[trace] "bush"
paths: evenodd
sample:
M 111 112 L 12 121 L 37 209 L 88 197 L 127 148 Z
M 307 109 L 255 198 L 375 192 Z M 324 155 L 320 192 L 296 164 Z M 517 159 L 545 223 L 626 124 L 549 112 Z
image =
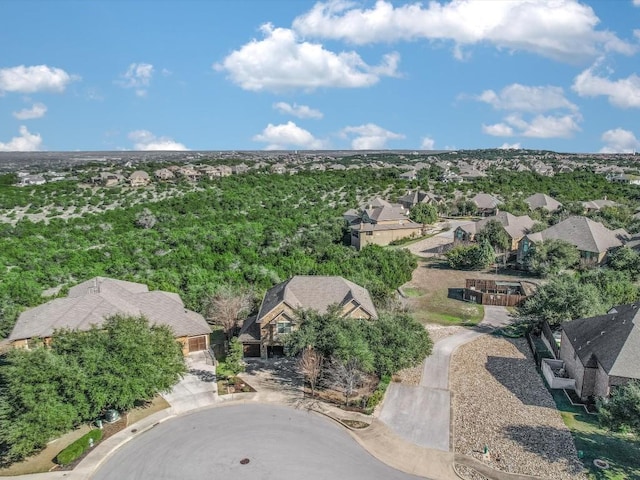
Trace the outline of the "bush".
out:
M 385 374 L 381 379 L 376 389 L 371 396 L 367 399 L 366 410 L 368 414 L 372 413 L 375 407 L 381 402 L 388 387 L 391 381 L 391 377 Z
M 94 429 L 72 443 L 60 452 L 56 457 L 55 462 L 61 465 L 68 465 L 77 459 L 90 448 L 90 440 L 93 440 L 93 444 L 96 445 L 102 437 L 102 430 L 98 429 Z

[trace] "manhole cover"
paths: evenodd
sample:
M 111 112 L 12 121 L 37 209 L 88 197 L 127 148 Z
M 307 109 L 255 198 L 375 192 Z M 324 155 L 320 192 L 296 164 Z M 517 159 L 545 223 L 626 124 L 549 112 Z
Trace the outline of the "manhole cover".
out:
M 244 459 L 240 460 L 240 464 L 245 465 L 249 463 L 251 461 L 247 458 L 242 458 Z

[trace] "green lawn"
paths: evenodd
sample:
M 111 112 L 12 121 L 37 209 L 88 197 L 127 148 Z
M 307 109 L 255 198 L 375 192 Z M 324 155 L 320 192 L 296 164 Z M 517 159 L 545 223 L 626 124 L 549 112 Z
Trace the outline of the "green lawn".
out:
M 596 415 L 587 414 L 583 408 L 571 405 L 563 391 L 559 390 L 552 390 L 553 396 L 564 422 L 571 430 L 577 450 L 583 452 L 583 462 L 588 469 L 592 479 L 601 480 L 623 480 L 640 479 L 640 441 L 624 434 L 613 433 L 601 428 L 598 423 Z M 593 465 L 593 460 L 597 458 L 605 460 L 610 463 L 610 468 L 606 470 L 600 470 Z
M 414 319 L 422 323 L 435 323 L 448 326 L 453 325 L 476 325 L 482 320 L 484 313 L 484 309 L 482 305 L 464 302 L 454 299 L 448 298 L 446 288 L 442 290 L 431 292 L 421 295 L 419 289 L 405 288 L 404 291 L 408 297 L 419 300 L 413 312 Z

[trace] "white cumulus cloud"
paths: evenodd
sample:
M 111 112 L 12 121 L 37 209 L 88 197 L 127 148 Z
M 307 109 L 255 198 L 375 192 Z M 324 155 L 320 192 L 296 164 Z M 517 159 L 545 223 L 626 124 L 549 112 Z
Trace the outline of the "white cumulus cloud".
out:
M 265 39 L 251 41 L 229 55 L 222 62 L 212 65 L 215 70 L 227 72 L 230 80 L 246 90 L 255 91 L 279 91 L 295 89 L 312 90 L 323 87 L 334 87 L 349 88 L 366 87 L 377 83 L 382 76 L 395 76 L 400 56 L 395 53 L 384 55 L 381 65 L 375 66 L 367 65 L 355 51 L 335 53 L 327 50 L 320 44 L 301 41 L 293 30 L 282 28 L 274 28 L 270 23 L 260 27 Z
M 554 86 L 527 86 L 516 83 L 504 87 L 499 93 L 492 90 L 486 90 L 474 98 L 479 101 L 489 104 L 499 110 L 509 110 L 523 112 L 531 112 L 535 113 L 558 109 L 567 109 L 573 111 L 577 111 L 577 106 L 568 100 L 565 96 L 562 88 Z
M 254 136 L 253 141 L 268 143 L 265 149 L 270 150 L 283 150 L 292 147 L 307 149 L 311 150 L 324 148 L 324 142 L 316 138 L 308 131 L 298 126 L 293 122 L 290 121 L 285 124 L 274 125 L 270 123 L 261 133 Z
M 493 136 L 500 136 L 505 137 L 518 136 L 538 138 L 569 138 L 576 132 L 581 130 L 577 122 L 582 118 L 578 115 L 537 115 L 530 120 L 524 120 L 520 114 L 513 114 L 506 117 L 503 123 L 482 126 L 483 132 Z
M 602 153 L 629 153 L 640 150 L 640 140 L 636 138 L 633 132 L 621 128 L 617 128 L 606 131 L 602 134 L 601 139 L 606 145 L 599 151 Z
M 512 51 L 527 51 L 561 61 L 572 62 L 595 57 L 605 51 L 633 54 L 637 47 L 620 39 L 612 32 L 597 29 L 599 19 L 591 7 L 576 0 L 456 0 L 448 2 L 430 1 L 427 6 L 419 2 L 395 6 L 389 1 L 378 0 L 372 8 L 358 8 L 355 2 L 344 0 L 335 0 L 316 3 L 312 9 L 294 20 L 293 28 L 306 37 L 344 40 L 356 44 L 364 44 L 422 39 L 451 41 L 455 44 L 454 52 L 459 59 L 463 57 L 463 46 L 486 43 Z
M 351 148 L 355 150 L 373 150 L 384 149 L 388 140 L 404 139 L 405 135 L 393 132 L 385 129 L 375 124 L 370 123 L 358 126 L 348 126 L 342 129 L 340 134 L 344 137 L 356 137 L 351 139 Z
M 572 88 L 578 95 L 585 97 L 606 96 L 612 105 L 622 108 L 640 108 L 640 78 L 637 74 L 632 74 L 628 77 L 616 80 L 610 80 L 609 78 L 600 76 L 594 73 L 594 69 L 598 66 L 598 62 L 596 64 L 580 73 L 574 80 Z
M 36 103 L 30 108 L 21 110 L 13 113 L 14 117 L 20 120 L 24 120 L 42 118 L 47 111 L 47 107 L 41 103 Z
M 177 142 L 170 138 L 166 137 L 158 137 L 149 131 L 147 130 L 137 130 L 129 133 L 128 138 L 134 142 L 134 150 L 151 151 L 183 151 L 188 149 L 184 144 Z
M 433 138 L 429 137 L 425 137 L 422 139 L 421 148 L 423 150 L 433 150 L 435 145 L 435 141 Z
M 147 89 L 150 84 L 154 72 L 154 68 L 152 64 L 144 63 L 131 63 L 128 68 L 127 71 L 120 76 L 121 77 L 116 83 L 125 88 L 134 88 L 137 96 L 145 96 L 147 93 Z
M 20 136 L 14 137 L 7 143 L 0 142 L 0 151 L 38 151 L 43 141 L 40 134 L 33 134 L 29 132 L 26 126 L 20 126 L 19 130 Z
M 275 109 L 281 113 L 291 115 L 302 119 L 307 118 L 320 119 L 324 116 L 319 110 L 311 108 L 305 105 L 299 105 L 295 104 L 291 105 L 285 102 L 278 102 L 273 105 Z
M 482 129 L 483 133 L 494 136 L 507 137 L 513 136 L 514 132 L 512 127 L 504 123 L 499 123 L 491 125 L 482 125 Z
M 507 143 L 503 143 L 499 148 L 498 146 L 499 149 L 508 150 L 516 150 L 521 149 L 521 144 L 519 143 L 515 143 L 511 144 Z
M 0 69 L 0 93 L 7 92 L 32 93 L 46 91 L 60 93 L 64 91 L 68 84 L 75 80 L 79 79 L 79 77 L 70 75 L 62 69 L 45 65 L 29 66 L 19 65 L 21 66 Z
M 633 0 L 633 4 L 636 6 L 640 6 L 640 0 Z

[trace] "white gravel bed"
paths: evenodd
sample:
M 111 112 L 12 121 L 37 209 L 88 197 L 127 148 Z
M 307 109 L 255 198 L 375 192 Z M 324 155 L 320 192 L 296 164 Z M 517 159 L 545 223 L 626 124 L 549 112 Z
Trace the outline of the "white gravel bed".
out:
M 488 336 L 484 336 L 460 347 L 451 360 L 450 383 L 453 396 L 453 415 L 455 451 L 483 460 L 483 447 L 488 445 L 490 456 L 489 465 L 506 472 L 534 475 L 555 480 L 586 479 L 569 430 L 564 424 L 552 398 L 536 369 L 532 356 L 524 339 L 510 340 Z
M 471 468 L 466 466 L 467 465 L 456 464 L 455 469 L 462 478 L 466 480 L 491 480 L 485 476 Z
M 465 328 L 461 326 L 446 326 L 435 324 L 426 324 L 425 328 L 429 333 L 430 337 L 434 344 L 438 341 L 450 336 L 461 332 L 465 330 Z

